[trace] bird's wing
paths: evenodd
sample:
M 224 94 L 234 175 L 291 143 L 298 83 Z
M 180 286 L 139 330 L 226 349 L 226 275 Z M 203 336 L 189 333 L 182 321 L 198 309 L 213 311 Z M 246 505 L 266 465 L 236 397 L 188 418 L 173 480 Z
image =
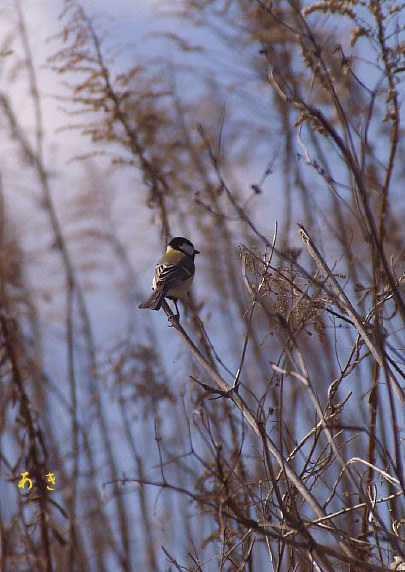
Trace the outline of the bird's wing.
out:
M 155 269 L 155 274 L 154 285 L 155 289 L 161 289 L 170 290 L 171 286 L 177 282 L 186 280 L 191 277 L 193 273 L 191 268 L 188 268 L 184 266 L 180 266 L 173 264 L 158 264 Z

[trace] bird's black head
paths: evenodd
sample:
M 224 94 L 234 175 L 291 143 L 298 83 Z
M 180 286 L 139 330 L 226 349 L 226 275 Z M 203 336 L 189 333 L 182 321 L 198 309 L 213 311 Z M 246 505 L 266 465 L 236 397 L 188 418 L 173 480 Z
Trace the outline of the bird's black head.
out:
M 191 241 L 186 238 L 182 237 L 174 237 L 169 243 L 168 247 L 182 252 L 193 258 L 197 254 L 199 254 L 199 251 L 195 249 Z

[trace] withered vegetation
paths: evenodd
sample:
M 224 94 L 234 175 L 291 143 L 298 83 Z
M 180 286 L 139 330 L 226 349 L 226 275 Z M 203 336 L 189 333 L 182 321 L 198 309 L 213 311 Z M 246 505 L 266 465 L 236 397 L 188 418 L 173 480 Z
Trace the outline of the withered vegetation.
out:
M 114 51 L 109 33 L 112 20 L 89 13 L 86 1 L 66 0 L 51 45 L 54 51 L 45 66 L 54 86 L 41 85 L 43 63 L 35 58 L 35 32 L 27 24 L 22 0 L 0 13 L 7 29 L 0 48 L 0 122 L 4 148 L 0 164 L 0 375 L 1 571 L 207 570 L 404 570 L 404 400 L 403 197 L 403 151 L 400 147 L 400 78 L 404 71 L 400 5 L 379 0 L 299 2 L 185 0 L 168 4 L 165 15 L 175 19 L 175 29 L 155 34 L 160 55 L 127 47 Z M 143 271 L 152 272 L 158 238 L 163 246 L 174 233 L 189 236 L 200 251 L 194 290 L 181 307 L 180 321 L 164 303 L 166 315 L 136 309 L 144 294 Z M 50 94 L 63 109 L 65 124 L 59 135 L 46 129 L 45 109 Z M 74 138 L 75 185 L 68 160 L 52 149 L 53 137 Z M 23 84 L 30 112 L 20 110 L 15 95 Z M 28 473 L 34 488 L 17 488 L 24 471 Z M 55 490 L 50 492 L 48 473 L 56 474 Z

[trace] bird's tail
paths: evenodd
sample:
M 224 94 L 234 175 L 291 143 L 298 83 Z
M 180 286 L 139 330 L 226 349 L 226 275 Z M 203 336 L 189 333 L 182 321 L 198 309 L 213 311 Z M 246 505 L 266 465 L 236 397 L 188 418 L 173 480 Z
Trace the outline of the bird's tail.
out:
M 139 308 L 144 309 L 148 308 L 154 310 L 158 310 L 161 308 L 164 297 L 164 293 L 161 289 L 157 289 L 152 292 L 152 293 L 150 297 L 146 299 L 143 303 L 139 305 Z

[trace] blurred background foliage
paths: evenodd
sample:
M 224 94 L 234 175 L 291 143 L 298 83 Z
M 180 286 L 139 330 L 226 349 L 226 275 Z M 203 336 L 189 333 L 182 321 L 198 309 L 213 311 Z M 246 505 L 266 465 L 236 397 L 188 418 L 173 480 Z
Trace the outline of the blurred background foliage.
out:
M 0 12 L 3 35 L 0 54 L 0 124 L 3 152 L 0 160 L 1 384 L 1 570 L 383 570 L 403 559 L 403 319 L 403 150 L 400 146 L 400 78 L 402 73 L 401 6 L 387 2 L 295 2 L 189 0 L 157 5 L 156 23 L 148 37 L 111 40 L 116 21 L 81 2 L 66 0 L 47 46 L 51 54 L 45 61 L 37 56 L 39 31 L 30 25 L 23 0 L 14 0 Z M 182 305 L 180 322 L 207 363 L 198 363 L 180 330 L 160 313 L 138 311 L 137 306 L 149 290 L 154 264 L 171 236 L 187 235 L 200 251 L 192 296 Z M 26 470 L 35 485 L 29 492 L 16 486 Z M 46 473 L 56 474 L 55 492 L 47 489 Z M 239 392 L 218 389 L 217 376 Z M 324 258 L 313 257 L 312 243 Z

